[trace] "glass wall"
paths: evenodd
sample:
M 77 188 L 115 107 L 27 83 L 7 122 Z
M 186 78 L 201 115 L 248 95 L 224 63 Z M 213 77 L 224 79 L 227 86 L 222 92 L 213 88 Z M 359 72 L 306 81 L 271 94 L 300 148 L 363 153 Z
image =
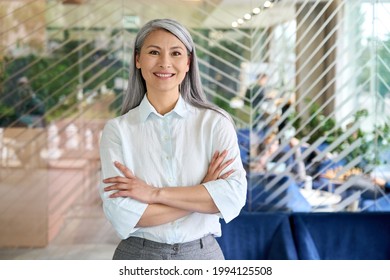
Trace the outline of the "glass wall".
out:
M 105 122 L 118 114 L 123 90 L 127 87 L 128 67 L 134 38 L 138 28 L 150 19 L 167 17 L 177 19 L 188 27 L 196 43 L 203 86 L 209 100 L 228 111 L 235 121 L 242 159 L 248 173 L 247 211 L 381 211 L 390 209 L 390 199 L 383 184 L 390 179 L 388 164 L 390 158 L 389 113 L 385 106 L 390 104 L 390 54 L 389 27 L 390 4 L 386 1 L 313 0 L 309 1 L 291 0 L 268 1 L 204 0 L 195 1 L 169 0 L 158 1 L 88 0 L 20 0 L 16 1 L 0 1 L 0 188 L 1 193 L 0 222 L 9 225 L 0 230 L 0 246 L 45 246 L 60 232 L 68 214 L 76 206 L 99 203 L 96 190 L 100 167 L 98 151 L 100 133 Z M 33 233 L 27 238 L 23 233 L 27 228 Z

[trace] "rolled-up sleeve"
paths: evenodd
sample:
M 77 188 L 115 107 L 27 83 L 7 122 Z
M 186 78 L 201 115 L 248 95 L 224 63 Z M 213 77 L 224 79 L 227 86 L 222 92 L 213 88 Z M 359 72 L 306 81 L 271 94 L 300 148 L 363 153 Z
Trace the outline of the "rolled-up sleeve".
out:
M 220 179 L 208 182 L 203 184 L 208 191 L 214 202 L 219 210 L 222 217 L 227 223 L 234 219 L 240 212 L 246 201 L 247 187 L 246 173 L 241 161 L 237 137 L 236 131 L 232 123 L 226 118 L 222 118 L 217 124 L 213 134 L 212 145 L 213 154 L 216 151 L 222 152 L 223 150 L 227 150 L 228 152 L 226 159 L 230 159 L 234 158 L 234 162 L 229 166 L 228 166 L 224 172 L 234 169 L 235 171 L 226 179 Z
M 99 191 L 103 204 L 103 208 L 105 215 L 112 225 L 120 238 L 125 239 L 129 237 L 131 233 L 135 232 L 137 230 L 135 227 L 147 207 L 147 204 L 128 198 L 118 197 L 120 198 L 109 198 L 109 195 L 113 192 L 105 192 L 104 189 L 107 185 L 102 182 L 99 185 Z M 125 164 L 122 147 L 122 143 L 116 118 L 106 124 L 103 131 L 100 143 L 100 155 L 102 170 L 102 179 L 117 176 L 124 176 L 114 165 L 114 160 Z

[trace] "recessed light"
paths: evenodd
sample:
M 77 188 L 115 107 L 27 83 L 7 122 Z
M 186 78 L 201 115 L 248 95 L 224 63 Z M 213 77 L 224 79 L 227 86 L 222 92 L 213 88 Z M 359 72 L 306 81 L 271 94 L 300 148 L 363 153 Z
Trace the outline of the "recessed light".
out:
M 245 21 L 246 20 L 250 20 L 252 16 L 250 15 L 252 14 L 246 13 L 244 16 Z
M 260 13 L 261 11 L 261 9 L 257 7 L 253 9 L 252 12 L 252 13 L 256 15 Z
M 272 2 L 270 1 L 265 1 L 264 6 L 266 8 L 268 8 L 272 6 Z

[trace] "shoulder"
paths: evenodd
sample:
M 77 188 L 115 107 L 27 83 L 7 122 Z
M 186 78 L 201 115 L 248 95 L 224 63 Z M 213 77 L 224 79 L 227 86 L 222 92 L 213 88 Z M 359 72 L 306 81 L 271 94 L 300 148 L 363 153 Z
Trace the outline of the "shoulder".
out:
M 199 112 L 199 118 L 201 118 L 204 125 L 204 126 L 209 128 L 214 133 L 218 135 L 236 135 L 235 128 L 236 130 L 235 125 L 231 117 L 228 113 L 221 109 L 218 111 L 212 109 L 208 109 L 200 108 L 202 109 L 197 109 Z
M 192 106 L 192 111 L 191 109 L 192 114 L 198 116 L 196 117 L 201 118 L 207 120 L 208 122 L 217 124 L 218 123 L 231 124 L 232 126 L 233 122 L 231 116 L 225 111 L 217 106 L 215 110 L 210 108 L 200 108 Z
M 137 120 L 139 120 L 139 111 L 138 107 L 135 108 L 130 110 L 126 113 L 122 115 L 118 116 L 108 120 L 106 123 L 106 126 L 118 126 L 127 125 Z

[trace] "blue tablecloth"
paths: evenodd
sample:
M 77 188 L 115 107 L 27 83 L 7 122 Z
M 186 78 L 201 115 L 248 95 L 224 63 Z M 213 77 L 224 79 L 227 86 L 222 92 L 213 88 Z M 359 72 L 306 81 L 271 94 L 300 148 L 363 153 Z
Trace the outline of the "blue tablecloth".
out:
M 283 213 L 272 212 L 268 213 L 260 212 L 242 212 L 239 216 L 228 224 L 222 223 L 222 236 L 217 239 L 227 259 L 243 259 L 248 260 L 277 259 L 281 260 L 288 259 L 316 259 L 339 260 L 343 259 L 350 260 L 371 260 L 390 259 L 390 213 L 386 212 L 358 213 L 343 212 L 331 213 Z
M 291 233 L 289 222 L 289 215 L 282 213 L 252 213 L 242 212 L 240 216 L 227 224 L 222 221 L 222 237 L 217 239 L 224 253 L 226 259 L 243 260 L 256 260 L 269 259 L 278 260 L 297 259 L 297 255 Z

